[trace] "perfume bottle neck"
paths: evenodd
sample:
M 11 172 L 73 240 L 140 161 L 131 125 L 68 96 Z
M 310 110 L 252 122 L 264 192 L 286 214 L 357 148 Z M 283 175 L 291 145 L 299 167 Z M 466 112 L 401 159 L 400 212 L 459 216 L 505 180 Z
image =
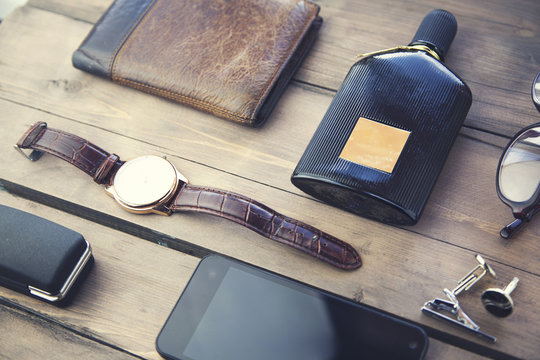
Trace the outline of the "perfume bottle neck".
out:
M 419 45 L 426 46 L 436 53 L 440 58 L 441 62 L 443 60 L 450 47 L 457 32 L 457 22 L 454 16 L 447 11 L 439 9 L 431 12 L 425 16 L 420 25 L 409 46 L 414 46 Z
M 409 51 L 422 51 L 426 53 L 434 58 L 439 61 L 442 62 L 444 61 L 443 55 L 436 46 L 432 45 L 432 44 L 420 41 L 416 42 L 413 42 L 409 44 L 406 48 L 411 50 Z
M 437 60 L 442 62 L 443 60 L 440 54 L 436 51 L 434 47 L 427 43 L 418 42 L 416 43 L 412 43 L 407 46 L 399 46 L 392 48 L 377 51 L 368 53 L 360 54 L 357 55 L 357 58 L 362 58 L 389 53 L 400 52 L 405 51 L 412 52 L 416 52 L 421 51 L 426 53 Z

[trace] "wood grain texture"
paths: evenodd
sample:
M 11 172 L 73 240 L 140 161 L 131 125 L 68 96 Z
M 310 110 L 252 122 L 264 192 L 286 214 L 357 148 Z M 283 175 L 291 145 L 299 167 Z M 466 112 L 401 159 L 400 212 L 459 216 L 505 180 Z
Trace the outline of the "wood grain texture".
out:
M 78 1 L 80 2 L 74 2 L 67 0 L 28 0 L 26 5 L 30 6 L 66 16 L 75 19 L 91 23 L 97 22 L 107 8 L 112 4 L 113 0 L 97 0 L 86 2 Z
M 76 358 L 92 360 L 109 359 L 137 359 L 121 350 L 117 350 L 75 334 L 56 324 L 47 321 L 35 315 L 16 309 L 0 305 L 0 323 L 3 330 L 0 339 L 0 358 L 6 360 L 35 359 L 39 358 L 72 359 Z
M 0 358 L 4 360 L 16 360 L 41 358 L 70 359 L 77 358 L 90 360 L 111 359 L 130 359 L 139 358 L 126 353 L 120 349 L 116 350 L 109 347 L 75 334 L 58 325 L 45 320 L 41 317 L 13 308 L 0 305 L 0 319 L 3 328 L 10 328 L 9 332 L 4 332 L 0 340 L 0 347 L 2 351 Z M 425 360 L 453 359 L 455 358 L 475 360 L 483 357 L 443 343 L 439 341 L 431 339 Z M 20 341 L 31 337 L 32 341 Z M 17 343 L 18 347 L 10 346 Z
M 538 117 L 530 98 L 531 83 L 540 68 L 540 50 L 536 42 L 540 34 L 540 2 L 533 0 L 514 0 L 509 10 L 508 2 L 503 0 L 491 1 L 488 7 L 483 0 L 461 1 L 452 0 L 434 1 L 403 1 L 385 0 L 376 2 L 352 0 L 318 0 L 324 23 L 314 47 L 295 78 L 298 81 L 327 89 L 337 90 L 354 61 L 357 54 L 408 44 L 411 40 L 424 16 L 433 9 L 440 8 L 453 12 L 458 22 L 458 32 L 446 60 L 447 66 L 458 74 L 471 88 L 475 100 L 465 125 L 508 136 L 526 125 L 537 121 Z M 30 0 L 29 4 L 94 23 L 109 6 L 111 0 L 101 0 L 87 4 L 74 5 L 68 0 Z
M 85 281 L 69 307 L 60 309 L 28 297 L 0 287 L 0 329 L 7 329 L 0 338 L 0 359 L 14 359 L 49 358 L 53 353 L 55 359 L 71 359 L 78 357 L 85 359 L 123 359 L 137 357 L 160 359 L 154 349 L 153 339 L 196 266 L 198 260 L 174 251 L 154 245 L 51 208 L 0 191 L 0 203 L 32 213 L 81 232 L 92 245 L 97 266 Z M 458 355 L 463 359 L 478 359 L 483 357 L 431 338 L 426 359 L 453 359 Z M 160 300 L 151 300 L 151 304 L 145 299 L 149 290 Z M 156 280 L 162 285 L 154 288 Z M 145 259 L 144 263 L 139 262 L 141 257 Z
M 538 2 L 517 0 L 510 8 L 499 0 L 488 7 L 481 1 L 404 2 L 320 1 L 324 24 L 314 48 L 263 129 L 248 129 L 187 108 L 83 73 L 71 67 L 71 55 L 110 1 L 83 2 L 31 0 L 30 5 L 13 13 L 0 25 L 0 106 L 3 112 L 0 151 L 3 155 L 0 177 L 22 192 L 31 189 L 36 200 L 68 207 L 71 211 L 125 231 L 147 231 L 157 243 L 161 234 L 169 244 L 182 240 L 212 252 L 224 253 L 421 323 L 436 337 L 493 357 L 510 356 L 533 359 L 540 351 L 540 318 L 536 311 L 540 294 L 539 221 L 531 223 L 513 241 L 503 241 L 497 233 L 511 218 L 510 210 L 495 196 L 495 165 L 509 136 L 522 126 L 537 121 L 538 115 L 530 102 L 530 84 L 538 68 Z M 288 179 L 357 53 L 385 48 L 410 41 L 422 16 L 434 7 L 446 8 L 456 15 L 460 28 L 446 63 L 466 80 L 473 90 L 474 105 L 418 225 L 400 230 L 361 218 L 313 200 L 292 186 Z M 23 159 L 11 147 L 30 124 L 38 120 L 49 122 L 49 126 L 73 132 L 126 159 L 145 154 L 166 154 L 193 183 L 221 188 L 252 197 L 279 211 L 308 223 L 353 244 L 363 255 L 364 267 L 353 273 L 340 272 L 309 257 L 224 220 L 193 214 L 178 214 L 172 217 L 141 216 L 125 213 L 83 173 L 50 155 L 33 164 Z M 85 309 L 78 321 L 73 313 L 45 313 L 75 329 L 84 329 L 141 356 L 154 357 L 151 334 L 133 325 L 129 310 L 139 315 L 151 303 L 161 300 L 153 298 L 138 308 L 134 299 L 142 292 L 138 284 L 160 278 L 160 290 L 167 285 L 159 276 L 162 269 L 139 244 L 152 245 L 138 238 L 127 246 L 116 245 L 106 257 L 108 264 L 135 287 L 134 295 L 114 292 L 130 305 L 125 309 L 110 293 L 117 277 L 103 274 L 106 286 L 88 287 L 93 300 L 103 299 Z M 443 296 L 442 287 L 451 287 L 475 265 L 473 253 L 482 253 L 495 268 L 500 279 L 485 282 L 462 298 L 463 306 L 483 330 L 500 338 L 494 347 L 423 315 L 418 310 L 426 300 Z M 478 300 L 483 287 L 504 286 L 514 275 L 522 279 L 513 296 L 517 309 L 509 319 L 495 319 L 485 312 Z M 429 351 L 428 358 L 455 358 L 453 349 L 444 344 Z M 9 299 L 40 313 L 45 305 L 11 294 Z M 145 275 L 121 261 L 127 249 L 137 267 L 158 266 Z M 161 308 L 151 313 L 154 318 L 147 326 L 155 331 L 159 318 L 169 312 Z M 186 280 L 190 271 L 187 267 L 176 271 Z M 457 350 L 460 358 L 476 357 Z M 117 323 L 124 321 L 131 325 L 127 330 Z M 166 272 L 164 277 L 174 278 L 177 273 Z M 126 339 L 119 335 L 123 331 L 132 334 Z M 147 342 L 138 347 L 140 338 Z
M 0 81 L 0 96 L 13 102 L 25 104 L 119 134 L 147 143 L 159 145 L 163 152 L 174 154 L 183 159 L 203 164 L 209 167 L 301 195 L 307 196 L 290 183 L 289 177 L 331 100 L 331 94 L 311 91 L 299 86 L 290 86 L 275 110 L 274 118 L 261 129 L 248 129 L 173 103 L 93 77 L 73 68 L 70 63 L 71 53 L 91 26 L 58 15 L 30 8 L 19 11 L 19 20 L 13 16 L 5 22 L 1 35 L 0 51 L 5 54 L 0 70 L 6 75 Z M 497 198 L 495 190 L 495 172 L 503 141 L 496 146 L 489 146 L 475 141 L 483 135 L 475 132 L 472 139 L 459 137 L 418 225 L 408 230 L 446 241 L 450 235 L 454 244 L 503 260 L 518 260 L 523 255 L 519 249 L 535 247 L 535 240 L 527 234 L 540 235 L 540 224 L 534 223 L 521 233 L 519 246 L 504 241 L 497 236 L 501 226 L 511 220 L 509 209 Z M 529 270 L 538 275 L 540 266 L 533 252 L 527 251 Z M 25 56 L 25 44 L 29 44 L 37 52 L 45 54 L 39 60 Z M 197 184 L 219 187 L 224 187 L 219 180 L 210 184 L 191 175 L 190 179 Z M 361 219 L 357 222 L 362 227 L 369 227 L 372 222 Z M 128 152 L 120 154 L 123 158 L 133 157 L 141 153 Z M 116 146 L 99 144 L 108 150 L 119 152 Z M 10 31 L 20 26 L 29 28 L 27 32 Z M 43 42 L 41 38 L 43 34 L 56 41 Z M 501 253 L 500 248 L 518 249 Z M 68 34 L 63 30 L 67 26 L 72 30 Z M 29 119 L 29 124 L 40 119 Z M 12 20 L 15 26 L 8 26 Z
M 158 333 L 200 259 L 198 259 L 90 222 L 54 209 L 35 203 L 17 198 L 4 191 L 0 191 L 0 203 L 46 218 L 81 233 L 92 246 L 95 264 L 68 307 L 60 308 L 1 287 L 0 288 L 0 299 L 33 314 L 26 322 L 48 324 L 47 328 L 54 328 L 55 322 L 96 342 L 102 342 L 110 347 L 121 349 L 125 352 L 146 358 L 156 359 L 160 358 L 154 348 L 154 343 Z M 38 344 L 31 345 L 33 338 L 21 342 L 30 349 Z M 0 321 L 3 335 L 9 329 Z M 47 347 L 47 351 L 53 351 L 51 347 Z
M 27 124 L 38 117 L 60 128 L 68 129 L 86 138 L 97 137 L 105 148 L 115 147 L 117 153 L 143 154 L 161 152 L 155 146 L 70 120 L 61 118 L 21 106 L 4 102 L 3 107 L 11 120 L 12 129 L 2 134 L 0 139 L 6 167 L 2 172 L 2 179 L 40 191 L 54 204 L 57 197 L 82 207 L 81 211 L 95 211 L 102 216 L 108 214 L 126 222 L 127 226 L 139 226 L 262 266 L 336 293 L 394 313 L 433 328 L 441 328 L 464 341 L 478 351 L 495 351 L 476 339 L 464 337 L 462 333 L 422 315 L 419 310 L 424 301 L 442 296 L 441 286 L 450 287 L 474 265 L 473 251 L 409 231 L 390 227 L 359 218 L 315 201 L 230 174 L 226 174 L 180 158 L 167 152 L 169 159 L 182 169 L 188 178 L 195 178 L 197 182 L 228 189 L 257 198 L 275 208 L 318 227 L 352 244 L 362 254 L 364 265 L 361 270 L 350 272 L 339 271 L 308 256 L 255 234 L 251 231 L 222 219 L 196 214 L 176 214 L 170 217 L 154 215 L 140 216 L 123 211 L 83 172 L 52 156 L 46 156 L 34 163 L 26 160 L 11 148 L 9 138 L 23 132 Z M 524 284 L 514 296 L 515 302 L 519 301 L 521 312 L 502 322 L 487 314 L 475 300 L 479 297 L 479 288 L 467 300 L 469 312 L 476 314 L 474 319 L 500 339 L 496 350 L 508 348 L 513 352 L 517 342 L 519 354 L 536 348 L 533 338 L 538 335 L 534 325 L 539 319 L 533 314 L 538 296 L 538 276 L 496 261 L 497 272 L 505 280 L 517 274 Z M 528 337 L 514 331 L 518 326 L 532 329 Z M 69 181 L 57 181 L 59 173 Z M 133 277 L 127 269 L 125 276 Z

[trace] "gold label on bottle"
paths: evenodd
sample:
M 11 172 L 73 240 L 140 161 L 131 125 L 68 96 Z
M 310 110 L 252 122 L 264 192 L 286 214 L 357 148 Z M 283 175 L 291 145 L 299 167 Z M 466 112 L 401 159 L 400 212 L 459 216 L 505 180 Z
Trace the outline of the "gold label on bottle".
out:
M 354 162 L 358 164 L 380 170 L 388 173 L 392 172 L 411 132 L 364 118 L 360 117 L 341 153 L 340 158 Z

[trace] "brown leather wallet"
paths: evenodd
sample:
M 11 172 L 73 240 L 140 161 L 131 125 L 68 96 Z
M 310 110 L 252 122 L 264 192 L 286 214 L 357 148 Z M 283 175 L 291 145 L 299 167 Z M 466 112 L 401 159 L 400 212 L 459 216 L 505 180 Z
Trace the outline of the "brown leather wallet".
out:
M 297 220 L 287 217 L 256 201 L 242 195 L 222 190 L 188 184 L 188 180 L 178 172 L 172 163 L 161 157 L 150 155 L 140 157 L 124 162 L 117 155 L 112 154 L 73 134 L 49 128 L 45 122 L 38 122 L 30 127 L 16 145 L 16 149 L 33 149 L 30 159 L 40 158 L 36 154 L 47 152 L 65 160 L 92 176 L 95 182 L 105 185 L 107 193 L 115 198 L 124 209 L 134 213 L 155 213 L 167 215 L 177 211 L 190 211 L 201 212 L 221 217 L 238 223 L 270 239 L 289 245 L 337 267 L 346 270 L 356 269 L 362 265 L 360 256 L 352 246 L 316 228 Z
M 225 1 L 203 0 L 116 0 L 97 23 L 72 57 L 73 65 L 80 69 L 112 80 L 118 83 L 173 100 L 230 120 L 253 126 L 259 125 L 265 121 L 308 51 L 322 22 L 318 15 L 319 6 L 308 0 L 231 0 Z

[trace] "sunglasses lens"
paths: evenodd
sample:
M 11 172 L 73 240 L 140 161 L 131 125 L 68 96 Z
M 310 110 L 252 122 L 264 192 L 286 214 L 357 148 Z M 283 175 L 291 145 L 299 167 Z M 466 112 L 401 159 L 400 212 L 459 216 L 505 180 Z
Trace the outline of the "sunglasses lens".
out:
M 499 187 L 502 194 L 506 199 L 512 202 L 521 203 L 534 200 L 533 198 L 540 184 L 540 127 L 536 127 L 527 130 L 516 139 L 507 150 L 501 163 L 501 168 L 499 174 Z
M 532 97 L 536 107 L 540 112 L 540 73 L 539 73 L 536 78 L 533 84 L 532 89 Z

